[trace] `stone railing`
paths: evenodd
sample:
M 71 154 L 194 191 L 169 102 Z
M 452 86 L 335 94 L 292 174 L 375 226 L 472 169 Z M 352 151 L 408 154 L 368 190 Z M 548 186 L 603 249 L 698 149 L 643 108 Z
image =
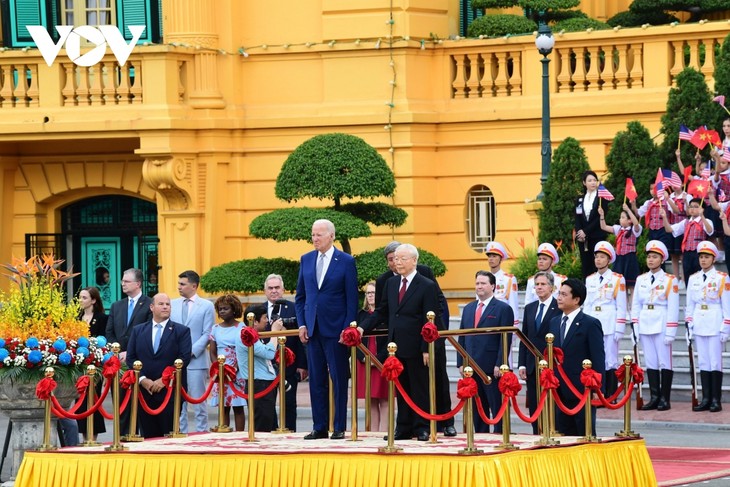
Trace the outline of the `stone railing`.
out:
M 644 88 L 671 88 L 675 76 L 684 68 L 690 66 L 704 74 L 710 88 L 713 88 L 712 74 L 715 68 L 716 56 L 724 39 L 730 31 L 730 22 L 709 22 L 702 24 L 668 26 L 573 33 L 555 33 L 556 43 L 550 58 L 551 91 L 557 93 L 615 90 L 632 90 Z M 479 40 L 467 40 L 444 45 L 450 59 L 451 71 L 450 98 L 468 98 L 538 96 L 540 83 L 526 83 L 527 79 L 540 79 L 541 67 L 532 35 L 499 39 Z

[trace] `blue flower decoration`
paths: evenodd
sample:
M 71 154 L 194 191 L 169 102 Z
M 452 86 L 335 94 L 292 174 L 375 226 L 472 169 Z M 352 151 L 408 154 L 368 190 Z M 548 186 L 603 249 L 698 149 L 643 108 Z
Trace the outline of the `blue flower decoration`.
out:
M 31 337 L 26 340 L 25 346 L 32 349 L 34 348 L 38 348 L 39 344 L 38 339 L 34 337 Z
M 9 354 L 8 350 L 3 348 L 0 348 L 0 362 L 6 360 L 4 359 L 8 358 Z
M 84 346 L 80 346 L 82 347 L 78 347 L 76 350 L 77 355 L 82 355 L 85 359 L 89 354 L 90 353 L 88 348 Z
M 62 353 L 58 356 L 58 362 L 62 365 L 68 365 L 71 363 L 72 357 L 70 353 L 66 352 Z
M 41 362 L 43 357 L 42 358 L 42 353 L 38 350 L 32 350 L 28 355 L 28 361 L 33 364 L 36 364 Z
M 53 348 L 58 352 L 64 352 L 66 349 L 66 342 L 63 340 L 59 338 L 53 344 Z
M 96 340 L 97 340 L 97 347 L 99 347 L 101 348 L 106 346 L 107 344 L 107 339 L 103 336 L 98 336 Z
M 77 345 L 80 347 L 87 347 L 89 346 L 89 342 L 88 338 L 84 337 L 80 337 L 77 342 Z
M 105 363 L 113 356 L 113 353 L 111 352 L 109 352 L 103 356 L 102 362 Z
M 0 348 L 4 348 L 6 344 L 5 340 L 4 339 L 0 339 Z

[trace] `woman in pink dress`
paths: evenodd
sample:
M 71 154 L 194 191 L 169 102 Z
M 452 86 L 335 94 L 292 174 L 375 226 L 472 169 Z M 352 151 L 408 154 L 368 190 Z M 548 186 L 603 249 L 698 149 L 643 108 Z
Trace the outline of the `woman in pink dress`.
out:
M 375 366 L 371 366 L 371 396 L 370 400 L 371 422 L 371 431 L 384 431 L 387 427 L 387 409 L 388 385 L 386 380 L 381 376 L 380 372 Z M 359 312 L 357 318 L 358 323 L 362 322 L 375 310 L 375 282 L 369 282 L 365 288 L 365 296 L 363 307 Z M 386 354 L 387 336 L 380 337 L 363 337 L 363 343 L 371 352 L 382 360 Z M 358 352 L 357 375 L 357 396 L 360 400 L 365 398 L 365 358 L 362 352 Z

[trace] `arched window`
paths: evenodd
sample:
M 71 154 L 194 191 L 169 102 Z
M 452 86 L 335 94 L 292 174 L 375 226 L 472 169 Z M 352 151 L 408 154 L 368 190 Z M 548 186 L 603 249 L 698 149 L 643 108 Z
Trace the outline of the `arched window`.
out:
M 466 225 L 466 232 L 470 247 L 477 252 L 483 252 L 488 242 L 494 239 L 496 224 L 496 204 L 491 190 L 487 186 L 479 185 L 471 188 L 467 195 L 466 209 L 467 213 L 465 221 Z

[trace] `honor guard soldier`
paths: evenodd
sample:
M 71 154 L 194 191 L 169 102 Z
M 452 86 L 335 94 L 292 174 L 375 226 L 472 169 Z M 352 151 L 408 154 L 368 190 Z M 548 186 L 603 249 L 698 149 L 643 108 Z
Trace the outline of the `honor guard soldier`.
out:
M 495 276 L 496 282 L 494 293 L 495 298 L 506 303 L 511 307 L 514 314 L 514 325 L 519 326 L 518 313 L 518 286 L 516 277 L 512 274 L 504 272 L 501 268 L 501 262 L 509 258 L 509 256 L 505 248 L 501 243 L 492 241 L 488 243 L 485 250 L 488 260 L 490 271 Z
M 599 241 L 594 248 L 594 258 L 597 271 L 586 278 L 587 296 L 583 307 L 584 312 L 596 318 L 601 322 L 605 354 L 606 382 L 606 396 L 611 396 L 616 391 L 618 382 L 615 373 L 619 365 L 618 354 L 618 344 L 624 334 L 627 312 L 627 302 L 626 285 L 624 277 L 620 274 L 613 272 L 608 266 L 616 261 L 616 254 L 612 245 L 606 241 Z
M 723 378 L 722 365 L 722 349 L 730 334 L 730 284 L 727 273 L 717 271 L 714 267 L 714 263 L 719 253 L 717 247 L 709 241 L 701 241 L 697 248 L 701 270 L 691 276 L 688 282 L 686 312 L 685 320 L 689 338 L 695 340 L 700 372 L 702 391 L 702 402 L 692 410 L 716 412 L 721 411 L 721 390 Z
M 538 246 L 537 253 L 537 266 L 538 272 L 549 272 L 553 275 L 554 281 L 554 288 L 551 295 L 556 298 L 563 281 L 567 278 L 565 275 L 559 274 L 553 271 L 553 266 L 559 263 L 559 256 L 557 251 L 553 245 L 549 243 L 543 243 Z M 535 289 L 534 276 L 528 278 L 525 294 L 525 306 L 530 303 L 538 299 Z
M 678 283 L 676 277 L 663 271 L 662 264 L 669 256 L 668 249 L 660 240 L 650 240 L 646 246 L 646 262 L 649 272 L 640 275 L 637 279 L 632 301 L 631 312 L 632 321 L 638 329 L 639 338 L 643 349 L 651 397 L 649 402 L 643 406 L 642 410 L 656 409 L 662 411 L 670 409 L 670 394 L 673 376 L 671 357 L 671 345 L 675 338 L 677 330 L 679 305 Z

